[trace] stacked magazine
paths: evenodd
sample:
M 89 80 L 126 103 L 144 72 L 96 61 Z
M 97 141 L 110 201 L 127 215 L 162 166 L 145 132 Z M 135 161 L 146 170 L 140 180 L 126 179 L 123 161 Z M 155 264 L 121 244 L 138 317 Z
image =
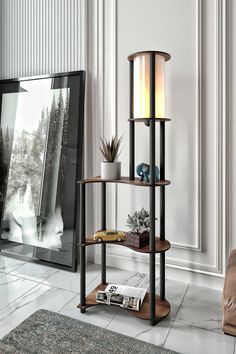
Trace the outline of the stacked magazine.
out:
M 116 305 L 128 309 L 138 311 L 140 310 L 147 291 L 145 288 L 141 288 L 133 287 L 122 285 L 109 284 L 104 291 L 98 290 L 96 297 L 96 302 L 109 305 Z

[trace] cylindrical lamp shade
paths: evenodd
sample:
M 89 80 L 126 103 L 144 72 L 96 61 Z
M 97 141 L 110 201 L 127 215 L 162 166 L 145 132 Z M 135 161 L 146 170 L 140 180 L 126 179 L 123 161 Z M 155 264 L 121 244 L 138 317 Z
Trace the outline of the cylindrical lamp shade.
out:
M 154 68 L 151 68 L 153 57 L 155 61 L 155 68 L 154 72 L 155 78 L 155 118 L 165 118 L 165 61 L 169 60 L 171 56 L 167 53 L 161 52 L 148 51 L 150 52 L 142 52 L 131 55 L 127 58 L 133 63 L 133 77 L 131 78 L 133 87 L 133 95 L 132 99 L 133 111 L 133 118 L 154 118 L 151 115 L 151 90 L 153 86 L 151 82 L 153 79 L 151 76 Z

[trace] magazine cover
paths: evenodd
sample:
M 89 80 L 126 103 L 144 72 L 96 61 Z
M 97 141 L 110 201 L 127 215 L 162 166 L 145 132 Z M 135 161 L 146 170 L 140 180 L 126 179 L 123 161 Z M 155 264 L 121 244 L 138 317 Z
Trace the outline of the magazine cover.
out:
M 145 288 L 141 288 L 133 287 L 122 285 L 109 284 L 104 291 L 99 291 L 97 292 L 96 301 L 99 303 L 103 303 L 109 305 L 115 305 L 128 309 L 138 311 L 140 310 L 145 296 L 147 291 Z

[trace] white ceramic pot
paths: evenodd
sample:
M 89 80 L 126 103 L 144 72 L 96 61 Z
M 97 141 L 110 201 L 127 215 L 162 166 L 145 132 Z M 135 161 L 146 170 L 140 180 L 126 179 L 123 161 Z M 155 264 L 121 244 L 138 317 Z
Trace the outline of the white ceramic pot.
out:
M 121 162 L 117 161 L 118 162 L 112 162 L 102 161 L 101 164 L 101 179 L 110 180 L 116 180 L 121 178 Z

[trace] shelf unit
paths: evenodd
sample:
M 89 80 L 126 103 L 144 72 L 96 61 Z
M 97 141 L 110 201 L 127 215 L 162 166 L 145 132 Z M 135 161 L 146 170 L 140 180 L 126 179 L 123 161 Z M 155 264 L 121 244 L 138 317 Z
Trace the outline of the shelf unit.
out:
M 156 69 L 156 55 L 163 56 L 166 62 L 172 57 L 167 53 L 158 51 L 145 51 L 132 54 L 128 58 L 130 65 L 130 102 L 129 129 L 129 177 L 123 177 L 119 180 L 111 181 L 103 180 L 98 176 L 80 181 L 80 266 L 81 285 L 80 292 L 80 303 L 78 306 L 83 313 L 90 306 L 101 305 L 96 303 L 96 294 L 98 290 L 106 288 L 106 242 L 102 242 L 101 247 L 101 282 L 86 298 L 85 293 L 85 280 L 86 270 L 85 257 L 86 247 L 92 245 L 96 244 L 90 235 L 86 238 L 85 222 L 86 185 L 89 183 L 101 183 L 101 229 L 106 230 L 106 183 L 121 183 L 141 187 L 149 188 L 150 233 L 149 231 L 149 245 L 139 249 L 128 246 L 126 242 L 116 243 L 117 246 L 123 246 L 128 247 L 136 252 L 147 253 L 149 256 L 149 291 L 146 295 L 140 311 L 128 311 L 138 317 L 146 320 L 150 320 L 151 325 L 154 325 L 167 316 L 170 311 L 170 305 L 165 297 L 165 252 L 170 248 L 170 244 L 165 238 L 165 187 L 171 183 L 165 179 L 165 124 L 171 120 L 168 118 L 156 118 L 156 88 L 156 73 L 163 74 L 163 66 Z M 150 59 L 148 73 L 150 79 L 147 91 L 150 95 L 149 100 L 149 104 L 150 118 L 139 117 L 141 118 L 134 117 L 134 98 L 137 99 L 134 95 L 134 61 L 135 57 L 146 54 Z M 136 123 L 145 123 L 149 130 L 150 170 L 150 183 L 140 182 L 135 176 L 135 127 Z M 155 131 L 156 123 L 160 125 L 160 140 L 159 144 L 160 158 L 160 181 L 156 182 L 155 177 L 156 143 L 156 135 Z M 156 187 L 160 188 L 160 237 L 156 237 L 155 223 L 156 209 L 155 211 L 156 195 Z M 155 282 L 156 271 L 155 267 L 156 253 L 160 253 L 160 296 L 156 295 Z M 147 74 L 144 67 L 142 74 Z
M 170 242 L 165 239 L 165 187 L 170 184 L 170 181 L 165 179 L 165 123 L 171 120 L 167 118 L 138 118 L 134 119 L 129 119 L 129 135 L 130 145 L 129 150 L 130 158 L 129 177 L 122 177 L 118 180 L 104 180 L 99 176 L 86 179 L 80 181 L 80 239 L 79 243 L 80 249 L 80 303 L 78 307 L 82 313 L 89 307 L 102 304 L 96 303 L 96 294 L 98 290 L 104 290 L 106 286 L 106 244 L 109 242 L 101 242 L 101 283 L 86 297 L 85 291 L 86 287 L 86 263 L 85 258 L 86 247 L 97 244 L 90 235 L 86 237 L 86 217 L 85 213 L 86 205 L 86 185 L 92 183 L 101 183 L 101 229 L 106 230 L 106 187 L 107 183 L 118 183 L 131 185 L 149 189 L 150 209 L 150 222 L 149 245 L 139 249 L 128 245 L 125 241 L 113 243 L 121 247 L 127 247 L 136 252 L 145 253 L 149 255 L 149 293 L 146 294 L 142 307 L 140 311 L 129 311 L 132 315 L 146 320 L 150 320 L 151 325 L 155 325 L 169 314 L 170 310 L 170 305 L 165 296 L 165 253 L 170 247 Z M 135 177 L 135 161 L 134 157 L 135 147 L 135 124 L 144 122 L 150 133 L 150 182 L 146 183 Z M 160 180 L 156 183 L 155 178 L 156 141 L 155 126 L 157 122 L 160 126 L 160 142 L 159 146 L 160 154 Z M 156 187 L 160 187 L 160 237 L 156 237 L 155 226 L 155 217 L 156 213 L 155 208 L 156 197 L 155 192 Z M 156 273 L 155 265 L 156 253 L 160 253 L 160 296 L 156 295 L 155 283 Z

